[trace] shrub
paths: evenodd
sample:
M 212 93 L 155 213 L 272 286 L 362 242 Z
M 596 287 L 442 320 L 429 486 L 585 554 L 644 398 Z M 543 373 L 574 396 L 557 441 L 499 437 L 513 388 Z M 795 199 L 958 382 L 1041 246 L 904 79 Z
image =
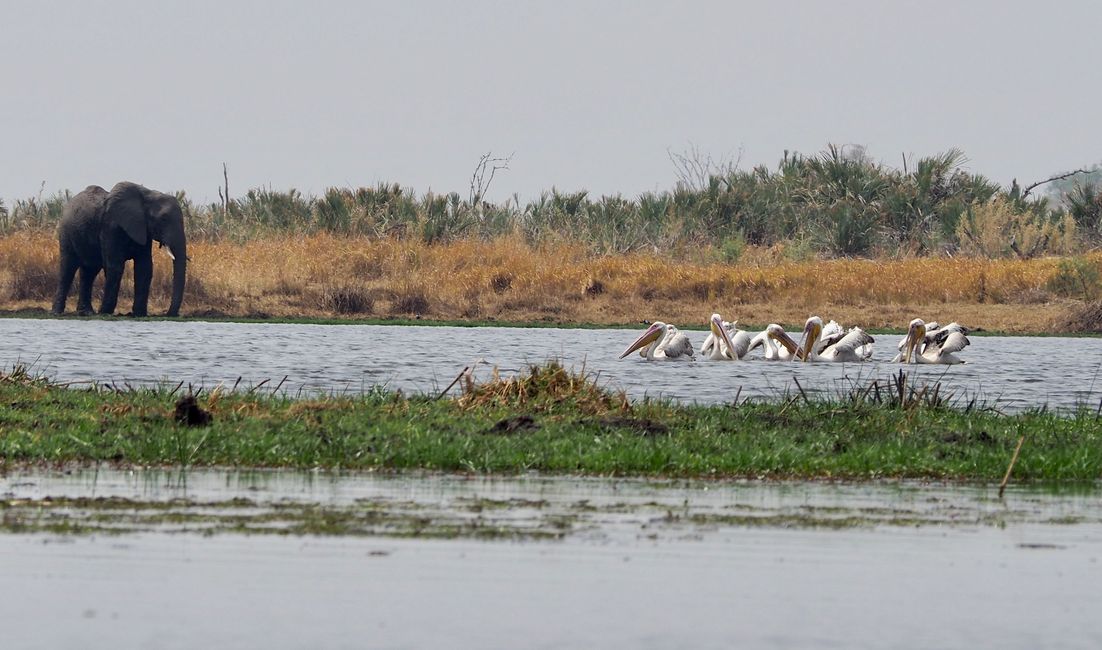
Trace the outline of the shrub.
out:
M 1099 289 L 1102 284 L 1098 267 L 1087 258 L 1080 256 L 1061 260 L 1054 275 L 1050 279 L 1047 284 L 1047 288 L 1054 293 L 1063 297 L 1080 298 L 1086 301 L 1093 300 L 1099 293 Z
M 992 258 L 1014 254 L 1024 260 L 1044 254 L 1067 254 L 1077 252 L 1076 222 L 1067 215 L 1049 216 L 1021 210 L 1011 201 L 1001 197 L 982 204 L 973 205 L 962 216 L 956 229 L 961 253 Z

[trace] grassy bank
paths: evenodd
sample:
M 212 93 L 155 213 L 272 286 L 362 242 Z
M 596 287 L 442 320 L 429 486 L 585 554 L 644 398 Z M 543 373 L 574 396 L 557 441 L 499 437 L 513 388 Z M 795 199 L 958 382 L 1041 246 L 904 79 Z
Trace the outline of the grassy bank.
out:
M 458 398 L 435 399 L 378 391 L 356 396 L 297 400 L 254 392 L 200 394 L 193 404 L 181 402 L 179 390 L 78 390 L 56 386 L 17 369 L 0 377 L 0 460 L 4 465 L 87 463 L 147 465 L 331 468 L 367 470 L 430 470 L 485 473 L 540 472 L 603 475 L 874 479 L 888 477 L 955 479 L 992 482 L 1000 480 L 1020 436 L 1026 439 L 1014 473 L 1015 480 L 1067 482 L 1102 478 L 1102 422 L 1091 412 L 1066 417 L 1040 412 L 1009 416 L 980 410 L 952 408 L 940 402 L 934 393 L 895 384 L 874 386 L 827 402 L 794 397 L 770 402 L 715 406 L 687 406 L 661 402 L 633 402 L 553 364 L 515 377 L 465 387 Z
M 746 325 L 802 324 L 810 313 L 869 328 L 902 328 L 914 316 L 1007 332 L 1074 332 L 1098 327 L 1089 309 L 1102 292 L 1100 254 L 1029 259 L 945 258 L 789 260 L 781 249 L 749 248 L 735 265 L 709 257 L 706 251 L 680 255 L 662 252 L 604 255 L 570 243 L 533 245 L 518 237 L 427 244 L 417 239 L 352 237 L 317 234 L 308 236 L 274 236 L 238 243 L 199 240 L 190 244 L 189 282 L 182 315 L 186 317 L 397 319 L 615 324 L 661 319 L 681 325 L 702 324 L 715 310 Z M 56 286 L 57 246 L 53 234 L 27 231 L 0 238 L 0 310 L 48 309 Z M 171 265 L 157 257 L 151 309 L 165 310 L 171 283 Z M 124 281 L 120 309 L 127 310 L 132 285 L 128 276 Z

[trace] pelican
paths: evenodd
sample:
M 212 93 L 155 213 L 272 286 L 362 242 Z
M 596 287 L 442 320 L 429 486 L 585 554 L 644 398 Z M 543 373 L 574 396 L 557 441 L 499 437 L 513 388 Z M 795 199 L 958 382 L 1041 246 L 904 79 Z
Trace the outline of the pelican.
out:
M 681 334 L 680 330 L 675 326 L 671 324 L 667 324 L 666 333 L 659 337 L 659 343 L 655 350 L 656 354 L 664 349 L 668 345 L 676 339 L 679 348 L 684 348 L 687 343 L 681 339 L 686 339 L 685 335 Z M 644 347 L 639 350 L 640 357 L 647 358 L 648 350 Z M 691 343 L 688 347 L 691 351 Z
M 731 322 L 723 321 L 719 313 L 714 313 L 709 320 L 710 333 L 702 345 L 700 352 L 703 357 L 710 360 L 738 360 L 743 358 L 748 352 L 751 339 L 750 334 L 744 330 L 737 329 L 737 321 Z
M 634 342 L 618 357 L 622 359 L 634 351 L 642 348 L 646 359 L 650 361 L 657 360 L 694 360 L 694 349 L 688 338 L 673 327 L 657 320 Z
M 796 343 L 784 330 L 779 324 L 770 324 L 761 332 L 752 338 L 748 346 L 748 351 L 762 345 L 765 354 L 764 358 L 769 361 L 790 360 L 798 354 L 799 347 Z
M 927 332 L 926 325 L 922 319 L 916 318 L 910 322 L 904 348 L 901 354 L 901 362 L 906 363 L 933 364 L 957 364 L 966 362 L 954 354 L 970 344 L 965 334 L 965 328 L 953 322 L 931 334 Z
M 905 349 L 910 341 L 911 328 L 924 327 L 924 335 L 920 335 L 917 339 L 917 344 L 913 346 L 914 352 L 920 354 L 924 352 L 926 346 L 939 340 L 943 343 L 951 333 L 956 332 L 966 336 L 970 330 L 954 321 L 941 328 L 936 321 L 923 323 L 922 319 L 916 318 L 908 325 L 908 334 L 901 339 L 897 346 L 899 353 L 890 361 L 893 363 L 902 362 L 905 353 Z
M 842 327 L 833 321 L 832 336 L 828 339 L 823 339 L 824 326 L 820 317 L 812 316 L 806 322 L 799 354 L 802 361 L 853 362 L 866 361 L 871 355 L 874 339 L 859 327 L 852 328 L 847 332 L 843 332 Z

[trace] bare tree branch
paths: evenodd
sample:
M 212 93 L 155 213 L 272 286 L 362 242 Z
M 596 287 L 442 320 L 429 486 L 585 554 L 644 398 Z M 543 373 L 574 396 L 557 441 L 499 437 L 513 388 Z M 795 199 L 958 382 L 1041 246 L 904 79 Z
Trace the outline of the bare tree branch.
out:
M 223 207 L 224 217 L 228 219 L 229 213 L 229 198 L 230 198 L 228 186 L 228 173 L 226 164 L 224 161 L 223 167 L 225 194 L 223 200 Z M 222 194 L 220 190 L 219 194 Z
M 513 154 L 503 158 L 492 157 L 492 151 L 481 156 L 472 174 L 470 185 L 469 202 L 472 207 L 476 206 L 482 199 L 488 191 L 497 171 L 502 170 L 508 170 Z
M 1081 173 L 1091 173 L 1091 170 L 1083 169 L 1078 169 L 1067 173 L 1056 175 L 1044 180 L 1036 182 L 1030 185 L 1026 186 L 1021 195 L 1021 199 L 1023 200 L 1030 194 L 1032 190 L 1041 185 L 1056 181 L 1065 179 Z
M 741 162 L 743 151 L 739 148 L 737 156 L 733 162 L 728 158 L 716 160 L 709 154 L 703 153 L 698 146 L 690 142 L 687 150 L 678 154 L 667 148 L 667 155 L 674 166 L 679 183 L 689 189 L 696 191 L 702 191 L 708 187 L 711 177 L 716 176 L 726 176 L 737 170 Z

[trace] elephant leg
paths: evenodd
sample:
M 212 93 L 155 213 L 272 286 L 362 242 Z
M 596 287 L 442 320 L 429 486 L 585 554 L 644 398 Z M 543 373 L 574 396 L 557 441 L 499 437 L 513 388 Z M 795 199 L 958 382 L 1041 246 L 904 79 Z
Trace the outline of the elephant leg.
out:
M 147 255 L 140 255 L 134 258 L 134 293 L 132 315 L 136 317 L 143 317 L 148 315 L 148 301 L 153 271 L 152 257 L 151 253 Z
M 105 276 L 104 291 L 99 313 L 102 314 L 113 314 L 116 308 L 123 270 L 122 265 L 105 267 Z
M 94 310 L 92 304 L 92 291 L 95 279 L 99 272 L 99 268 L 91 266 L 80 266 L 80 283 L 78 295 L 77 310 L 78 315 L 86 316 L 94 314 Z
M 78 262 L 73 255 L 62 252 L 59 265 L 58 285 L 52 307 L 52 313 L 59 315 L 65 311 L 67 297 L 79 266 Z

